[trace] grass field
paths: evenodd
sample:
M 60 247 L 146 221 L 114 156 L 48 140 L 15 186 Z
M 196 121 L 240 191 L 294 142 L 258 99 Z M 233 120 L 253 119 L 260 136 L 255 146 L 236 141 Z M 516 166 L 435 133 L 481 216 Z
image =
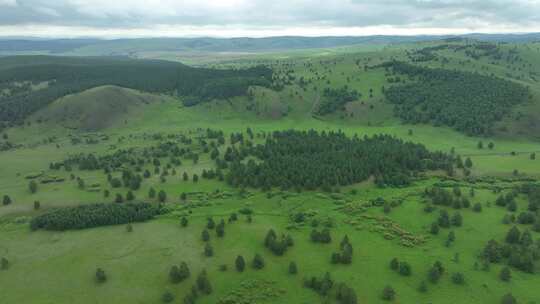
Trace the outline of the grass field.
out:
M 0 272 L 3 303 L 161 303 L 161 295 L 167 290 L 176 296 L 174 303 L 181 303 L 201 270 L 206 269 L 213 288 L 212 295 L 199 297 L 197 303 L 336 303 L 334 296 L 326 298 L 302 286 L 304 277 L 321 276 L 328 271 L 336 282 L 345 282 L 356 290 L 359 303 L 383 303 L 381 292 L 387 284 L 396 290 L 395 303 L 499 303 L 502 296 L 510 291 L 521 303 L 536 303 L 540 297 L 535 287 L 540 283 L 539 273 L 528 274 L 512 269 L 512 281 L 503 283 L 498 277 L 502 265 L 493 264 L 489 270 L 474 267 L 480 253 L 489 239 L 502 240 L 511 226 L 502 223 L 506 210 L 495 205 L 494 186 L 507 190 L 523 183 L 524 178 L 538 181 L 540 177 L 540 160 L 530 160 L 530 153 L 540 154 L 540 144 L 529 131 L 531 127 L 514 120 L 503 122 L 509 129 L 493 138 L 469 137 L 449 128 L 426 125 L 407 125 L 394 118 L 391 105 L 385 103 L 380 88 L 386 84 L 384 72 L 379 70 L 362 71 L 356 64 L 357 60 L 372 64 L 403 55 L 402 49 L 420 48 L 417 44 L 374 50 L 337 50 L 330 53 L 312 52 L 259 55 L 261 61 L 291 60 L 296 76 L 315 79 L 305 88 L 294 84 L 279 92 L 253 87 L 254 98 L 240 97 L 225 101 L 214 101 L 187 108 L 176 98 L 100 88 L 65 98 L 29 119 L 32 124 L 6 130 L 9 139 L 20 147 L 0 153 L 0 195 L 9 194 L 14 203 L 0 207 L 0 255 L 10 260 L 10 269 Z M 166 191 L 169 213 L 149 222 L 133 224 L 133 232 L 127 232 L 124 225 L 63 232 L 29 231 L 28 222 L 31 217 L 53 208 L 112 201 L 115 193 L 125 194 L 126 188 L 112 189 L 103 171 L 82 171 L 75 168 L 72 172 L 49 170 L 49 164 L 79 153 L 109 154 L 119 149 L 149 147 L 165 141 L 168 134 L 184 134 L 196 138 L 207 128 L 222 130 L 228 136 L 234 132 L 245 132 L 248 127 L 257 133 L 289 129 L 342 130 L 348 135 L 370 135 L 383 133 L 426 145 L 430 150 L 451 151 L 473 160 L 472 176 L 480 181 L 475 183 L 458 178 L 464 196 L 474 187 L 476 195 L 469 200 L 483 205 L 481 214 L 462 208 L 463 226 L 443 230 L 434 237 L 428 231 L 440 212 L 425 213 L 423 191 L 441 180 L 434 175 L 428 175 L 405 188 L 376 188 L 371 181 L 340 188 L 340 193 L 301 192 L 282 192 L 274 188 L 270 194 L 248 188 L 246 193 L 217 180 L 183 181 L 180 173 L 199 174 L 215 166 L 208 154 L 202 154 L 198 164 L 183 158 L 176 175 L 168 176 L 163 183 L 156 175 L 144 181 L 140 189 L 134 192 L 137 200 L 153 201 L 147 197 L 150 188 Z M 363 97 L 347 106 L 347 112 L 316 118 L 312 112 L 324 86 L 339 87 L 344 85 L 360 90 Z M 251 224 L 241 213 L 238 221 L 226 224 L 224 239 L 218 238 L 210 231 L 214 257 L 204 257 L 201 233 L 209 216 L 217 222 L 246 207 L 254 211 Z M 312 220 L 294 224 L 290 217 L 299 212 L 310 214 L 316 219 L 332 222 L 330 245 L 310 242 Z M 292 235 L 295 245 L 278 258 L 263 246 L 264 237 L 269 229 Z M 91 133 L 85 125 L 58 114 L 62 106 L 108 120 Z M 355 248 L 352 265 L 333 265 L 329 260 L 346 234 Z M 128 94 L 131 101 L 152 100 L 124 114 L 107 113 L 109 100 L 120 98 L 118 94 Z M 388 227 L 383 223 L 392 223 L 416 237 L 425 238 L 425 242 L 409 247 L 402 245 L 399 236 L 385 238 Z M 417 290 L 435 261 L 441 261 L 447 270 L 438 284 L 429 283 L 426 293 Z M 64 182 L 39 185 L 36 193 L 30 193 L 26 176 L 39 173 L 65 178 Z M 169 268 L 186 261 L 191 271 L 191 278 L 175 286 L 168 281 Z M 520 110 L 537 118 L 539 84 L 530 78 L 524 80 L 534 91 L 535 100 Z M 389 262 L 395 257 L 412 265 L 411 277 L 401 276 L 390 269 Z M 387 215 L 380 206 L 360 208 L 363 204 L 378 199 L 402 201 Z M 220 62 L 221 66 L 245 66 L 257 61 L 248 56 Z M 266 266 L 261 270 L 251 269 L 251 260 L 257 252 L 265 258 Z M 246 271 L 240 274 L 233 268 L 236 255 L 243 255 L 247 263 Z M 97 285 L 93 277 L 98 266 L 106 270 L 108 281 Z M 483 62 L 494 73 L 506 78 L 507 67 Z M 315 70 L 326 73 L 327 79 L 318 81 L 305 65 L 306 61 L 312 63 Z M 457 272 L 464 274 L 465 285 L 452 284 L 451 275 Z M 79 190 L 71 174 L 94 186 Z M 290 275 L 286 268 L 292 260 L 298 264 L 299 273 Z M 456 241 L 447 248 L 445 242 L 450 229 L 456 233 Z M 527 209 L 526 197 L 518 196 L 518 213 Z M 540 58 L 534 48 L 521 51 L 529 58 Z M 459 66 L 463 55 L 451 53 L 459 59 L 446 64 L 451 68 Z M 493 149 L 477 147 L 478 141 L 495 143 Z M 189 227 L 181 228 L 179 220 L 183 215 L 189 219 Z M 41 210 L 33 211 L 33 202 L 40 200 Z M 179 200 L 182 192 L 189 193 L 186 203 Z M 195 142 L 185 146 L 197 150 L 201 147 Z M 217 190 L 227 194 L 221 197 L 210 195 Z M 329 72 L 324 62 L 336 62 Z M 111 190 L 111 197 L 103 198 L 103 190 Z M 536 242 L 540 239 L 538 232 L 532 232 Z M 35 121 L 48 113 L 46 121 Z M 371 87 L 374 93 L 372 98 L 367 93 Z

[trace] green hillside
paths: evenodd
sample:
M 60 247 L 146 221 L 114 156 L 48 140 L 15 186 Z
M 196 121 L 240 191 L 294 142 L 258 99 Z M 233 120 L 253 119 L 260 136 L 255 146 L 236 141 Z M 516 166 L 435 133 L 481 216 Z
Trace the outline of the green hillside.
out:
M 34 114 L 35 120 L 48 123 L 60 125 L 72 130 L 89 131 L 98 131 L 127 121 L 138 112 L 144 111 L 144 106 L 153 103 L 159 102 L 165 98 L 150 94 L 113 86 L 104 86 L 90 89 L 86 91 L 61 98 L 53 102 L 46 108 Z

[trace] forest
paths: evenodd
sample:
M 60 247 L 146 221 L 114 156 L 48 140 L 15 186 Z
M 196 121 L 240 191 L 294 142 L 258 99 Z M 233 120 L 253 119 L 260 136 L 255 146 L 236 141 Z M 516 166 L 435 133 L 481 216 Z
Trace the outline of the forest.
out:
M 265 144 L 256 146 L 243 153 L 244 157 L 234 160 L 230 167 L 230 171 L 226 179 L 231 184 L 237 186 L 248 186 L 268 189 L 273 186 L 281 187 L 285 189 L 313 189 L 322 188 L 329 191 L 332 187 L 348 185 L 366 180 L 371 176 L 375 177 L 378 186 L 403 186 L 408 185 L 415 174 L 428 170 L 434 170 L 441 169 L 451 171 L 453 167 L 453 157 L 440 152 L 430 152 L 423 145 L 406 142 L 388 135 L 376 135 L 372 137 L 357 137 L 349 138 L 341 132 L 334 132 L 300 131 L 290 130 L 274 132 L 271 137 L 267 137 Z M 254 157 L 245 161 L 248 155 Z
M 394 85 L 384 91 L 387 100 L 395 105 L 394 114 L 407 123 L 432 123 L 437 126 L 445 125 L 470 135 L 482 135 L 487 136 L 492 134 L 494 124 L 512 112 L 512 107 L 518 104 L 526 102 L 531 96 L 528 88 L 513 82 L 492 76 L 487 76 L 476 73 L 436 68 L 437 69 L 426 68 L 396 61 L 392 61 L 381 65 L 384 69 L 391 70 L 394 75 L 405 75 L 410 78 L 410 82 Z

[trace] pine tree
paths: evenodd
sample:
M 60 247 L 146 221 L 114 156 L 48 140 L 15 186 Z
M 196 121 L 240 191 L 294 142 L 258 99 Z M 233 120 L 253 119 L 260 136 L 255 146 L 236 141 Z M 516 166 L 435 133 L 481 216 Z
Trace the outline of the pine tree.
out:
M 507 282 L 511 280 L 511 272 L 509 268 L 507 267 L 503 267 L 499 275 L 500 279 L 503 281 Z
M 399 267 L 399 260 L 397 258 L 393 258 L 390 262 L 390 268 L 395 271 L 398 271 Z
M 503 296 L 501 300 L 501 304 L 517 304 L 517 301 L 511 293 L 508 293 Z
M 174 301 L 174 296 L 171 292 L 167 291 L 162 295 L 162 297 L 161 298 L 163 303 L 170 303 Z
M 206 270 L 203 270 L 198 276 L 196 280 L 196 284 L 199 291 L 200 291 L 204 294 L 208 295 L 212 293 L 212 288 L 207 276 Z
M 126 196 L 126 200 L 128 201 L 132 201 L 136 198 L 135 197 L 132 191 L 131 190 L 127 192 Z
M 204 229 L 202 232 L 202 239 L 204 242 L 208 242 L 210 239 L 210 235 L 207 229 Z
M 521 234 L 519 230 L 516 226 L 513 226 L 509 231 L 507 234 L 506 238 L 506 242 L 511 244 L 515 244 L 519 243 L 521 236 Z
M 206 243 L 204 250 L 204 252 L 205 256 L 210 257 L 212 257 L 214 253 L 213 251 L 213 247 L 209 244 L 211 243 Z
M 11 204 L 12 202 L 11 198 L 7 195 L 4 195 L 3 198 L 3 205 L 5 206 Z
M 215 228 L 215 223 L 213 219 L 209 217 L 207 220 L 207 229 L 211 230 Z
M 152 199 L 156 197 L 156 190 L 154 188 L 150 188 L 149 190 L 148 197 Z
M 176 284 L 180 283 L 182 280 L 182 278 L 180 274 L 180 269 L 178 266 L 174 265 L 175 266 L 172 266 L 169 272 L 169 279 L 171 283 Z
M 244 256 L 238 255 L 235 261 L 235 265 L 238 272 L 243 272 L 245 268 L 245 261 L 243 257 Z
M 422 281 L 419 286 L 418 289 L 419 292 L 423 293 L 427 292 L 428 288 L 427 289 L 427 285 L 425 281 Z
M 253 258 L 252 264 L 253 268 L 257 269 L 261 269 L 264 268 L 265 264 L 263 257 L 259 254 L 255 254 L 254 259 Z
M 184 216 L 183 216 L 180 221 L 181 226 L 183 227 L 187 227 L 188 225 L 188 219 Z
M 387 301 L 391 301 L 395 299 L 395 291 L 391 286 L 387 285 L 383 290 L 382 295 L 382 299 Z
M 404 276 L 410 276 L 412 272 L 411 270 L 411 266 L 406 262 L 401 262 L 399 265 L 399 273 Z
M 465 161 L 465 167 L 470 169 L 471 168 L 473 167 L 473 164 L 470 158 L 468 156 Z
M 99 268 L 98 267 L 95 274 L 96 282 L 101 283 L 102 283 L 106 282 L 107 278 L 107 277 L 103 269 Z
M 9 262 L 7 258 L 3 257 L 0 260 L 0 270 L 7 270 L 9 267 Z
M 36 182 L 37 181 L 31 180 L 29 183 L 29 189 L 30 193 L 34 194 L 35 193 L 37 192 L 38 186 Z
M 165 191 L 164 190 L 160 190 L 158 194 L 158 201 L 162 203 L 164 203 L 167 199 L 167 195 Z
M 295 262 L 291 261 L 289 265 L 288 272 L 289 270 L 289 274 L 297 274 L 298 271 L 297 266 Z
M 225 224 L 223 220 L 221 220 L 219 224 L 216 227 L 216 232 L 217 236 L 221 238 L 224 237 L 225 231 Z
M 452 282 L 455 284 L 459 285 L 463 285 L 465 282 L 464 275 L 462 273 L 458 272 L 452 274 Z
M 115 203 L 123 203 L 123 198 L 121 194 L 117 193 L 115 197 Z

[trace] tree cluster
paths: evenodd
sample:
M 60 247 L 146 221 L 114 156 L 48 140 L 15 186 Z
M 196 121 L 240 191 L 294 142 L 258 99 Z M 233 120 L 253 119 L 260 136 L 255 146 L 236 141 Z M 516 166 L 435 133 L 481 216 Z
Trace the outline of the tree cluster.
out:
M 493 133 L 493 124 L 509 114 L 513 106 L 527 101 L 530 97 L 528 88 L 513 82 L 492 76 L 486 76 L 474 73 L 452 70 L 424 68 L 406 63 L 394 61 L 381 65 L 397 74 L 409 76 L 413 80 L 410 84 L 392 86 L 384 91 L 387 100 L 395 105 L 395 114 L 407 123 L 432 123 L 436 125 L 445 125 L 470 135 L 489 135 Z
M 83 229 L 101 226 L 112 225 L 125 224 L 133 222 L 141 222 L 149 220 L 166 211 L 160 206 L 147 203 L 127 203 L 125 204 L 99 204 L 83 205 L 75 207 L 67 207 L 55 209 L 34 217 L 30 223 L 31 230 L 36 230 L 41 229 L 59 231 L 75 229 Z
M 243 147 L 240 151 L 232 152 L 229 159 L 232 163 L 226 179 L 228 183 L 234 186 L 248 186 L 257 188 L 270 189 L 273 185 L 285 189 L 295 188 L 312 190 L 319 188 L 329 190 L 335 186 L 342 186 L 360 182 L 374 176 L 377 184 L 382 187 L 387 185 L 392 186 L 404 186 L 409 184 L 414 176 L 420 172 L 439 169 L 452 170 L 453 160 L 450 156 L 440 152 L 430 152 L 422 145 L 404 141 L 388 135 L 378 135 L 361 138 L 357 137 L 347 138 L 343 132 L 330 132 L 302 131 L 288 130 L 290 131 L 274 132 L 271 136 L 267 136 L 265 144 L 252 147 Z M 258 162 L 251 158 L 246 162 L 242 161 L 249 156 L 253 156 L 260 160 Z

